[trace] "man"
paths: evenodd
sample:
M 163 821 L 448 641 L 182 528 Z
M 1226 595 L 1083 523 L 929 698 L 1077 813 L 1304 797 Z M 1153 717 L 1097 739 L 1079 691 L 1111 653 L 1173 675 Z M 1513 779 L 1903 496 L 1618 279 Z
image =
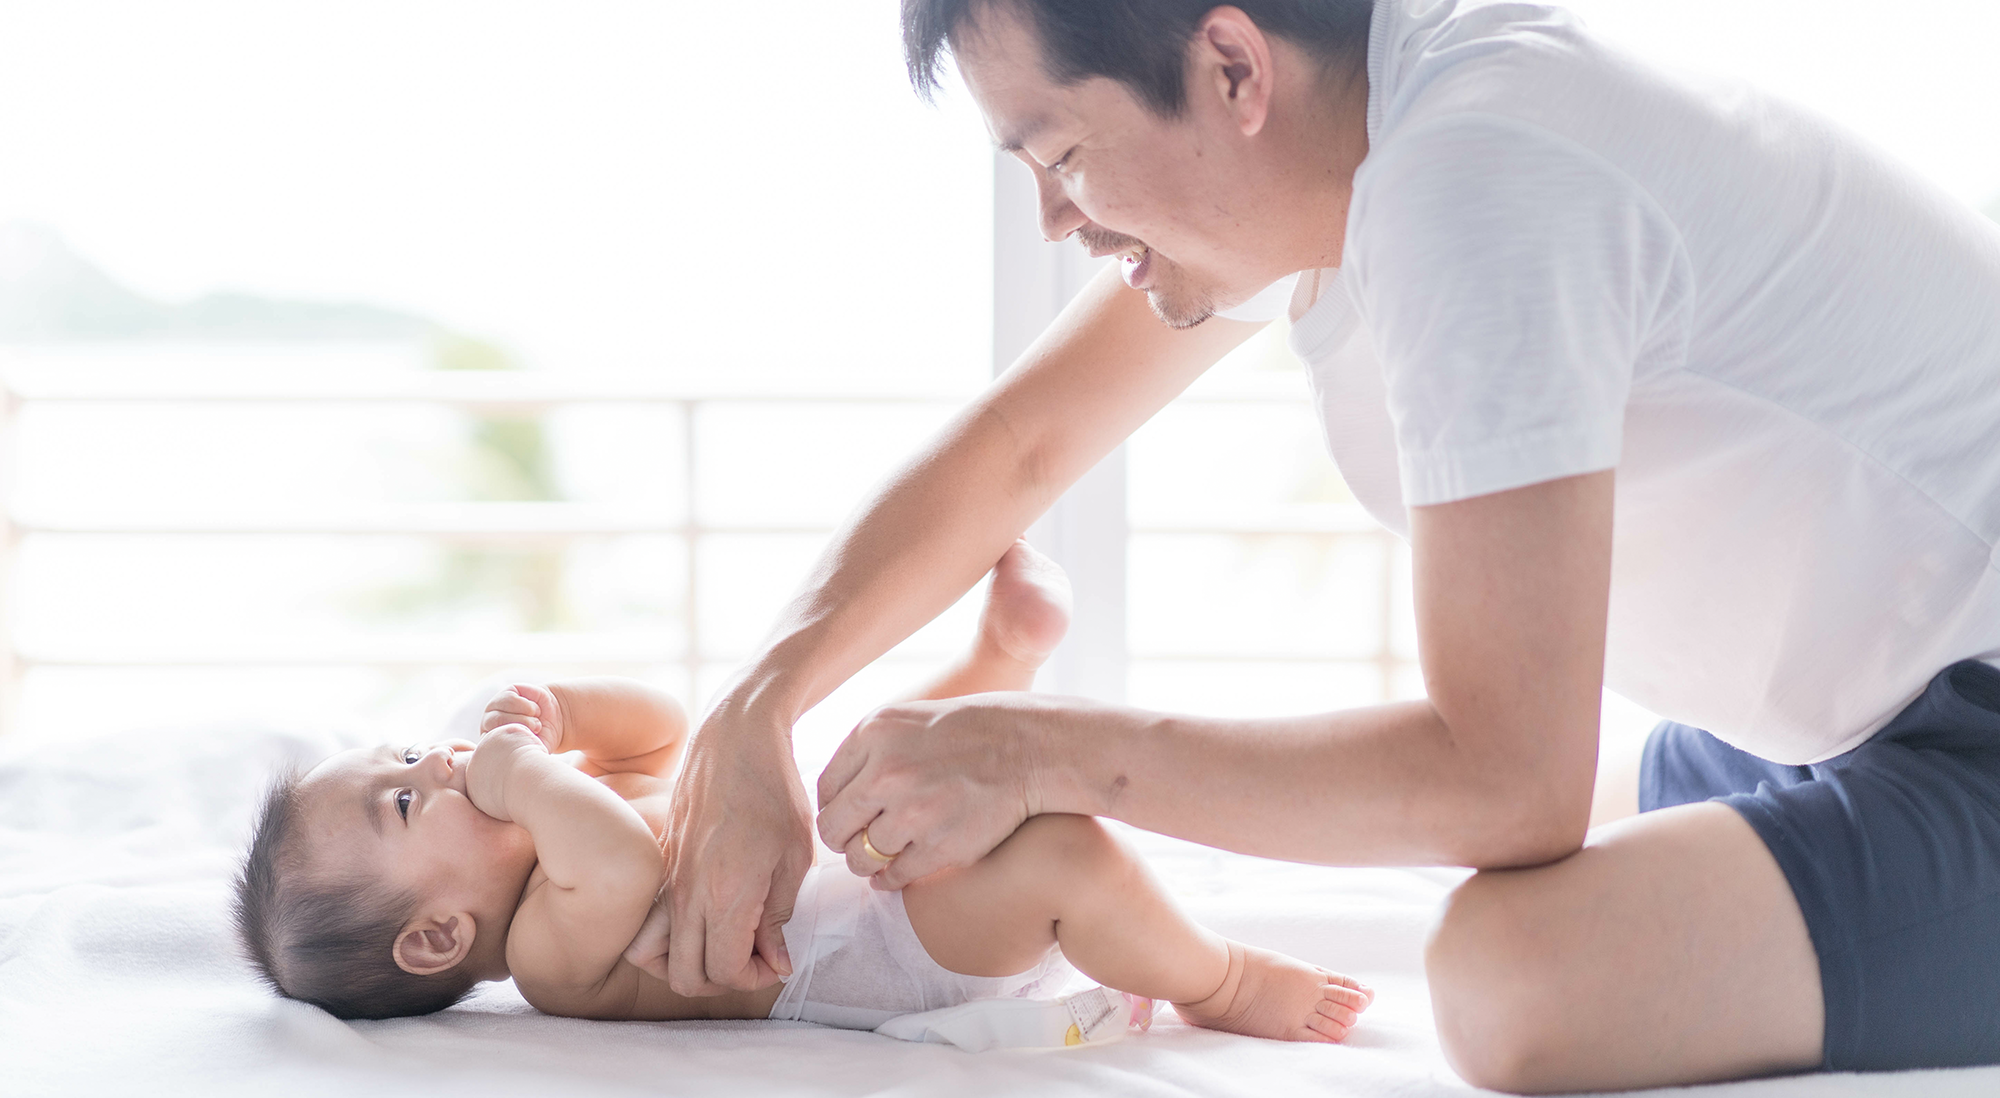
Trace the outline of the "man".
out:
M 1474 0 L 1246 0 L 1235 8 L 1169 0 L 905 0 L 906 39 L 920 89 L 949 50 L 995 136 L 1038 180 L 1043 232 L 1120 258 L 1000 380 L 860 510 L 704 723 L 679 786 L 665 972 L 682 993 L 766 984 L 789 968 L 778 933 L 809 857 L 809 806 L 787 742 L 796 716 L 965 592 L 1062 490 L 1252 330 L 1227 312 L 1295 271 L 1293 344 L 1309 367 L 1332 449 L 1357 499 L 1411 542 L 1426 700 L 1279 720 L 1200 719 L 1017 693 L 887 707 L 858 726 L 820 779 L 819 834 L 887 889 L 978 857 L 1039 811 L 1093 813 L 1231 850 L 1329 864 L 1458 864 L 1482 868 L 1447 904 L 1427 958 L 1444 1051 L 1468 1081 L 1522 1092 L 1652 1086 L 1785 1071 L 2000 1062 L 2000 739 L 1999 673 L 2000 624 L 2000 232 L 1829 124 L 1743 88 L 1670 78 L 1594 39 L 1558 8 Z M 1672 719 L 1648 743 L 1641 815 L 1589 834 L 1600 692 L 1605 682 Z

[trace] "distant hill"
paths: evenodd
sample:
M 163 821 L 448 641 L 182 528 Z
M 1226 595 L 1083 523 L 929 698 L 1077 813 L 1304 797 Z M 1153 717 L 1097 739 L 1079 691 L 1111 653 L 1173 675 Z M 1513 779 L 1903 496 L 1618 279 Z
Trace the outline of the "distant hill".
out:
M 0 342 L 52 342 L 157 339 L 215 341 L 301 342 L 413 339 L 432 335 L 437 327 L 423 317 L 364 304 L 307 302 L 220 291 L 183 303 L 161 302 L 128 289 L 75 251 L 55 232 L 40 226 L 15 222 L 0 225 Z

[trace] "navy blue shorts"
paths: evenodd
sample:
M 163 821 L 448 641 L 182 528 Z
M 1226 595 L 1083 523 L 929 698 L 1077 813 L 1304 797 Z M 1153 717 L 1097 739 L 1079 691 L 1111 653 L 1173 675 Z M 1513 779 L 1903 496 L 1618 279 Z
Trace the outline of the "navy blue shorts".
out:
M 1825 1069 L 1876 1070 L 2000 1063 L 2000 669 L 1965 661 L 1939 672 L 1919 698 L 1861 746 L 1825 762 L 1803 766 L 1778 765 L 1738 750 L 1699 729 L 1664 721 L 1652 732 L 1642 761 L 1640 802 L 1642 811 L 1713 799 L 1730 804 L 1752 825 L 1776 858 L 1799 903 L 1819 959 L 1825 1007 Z

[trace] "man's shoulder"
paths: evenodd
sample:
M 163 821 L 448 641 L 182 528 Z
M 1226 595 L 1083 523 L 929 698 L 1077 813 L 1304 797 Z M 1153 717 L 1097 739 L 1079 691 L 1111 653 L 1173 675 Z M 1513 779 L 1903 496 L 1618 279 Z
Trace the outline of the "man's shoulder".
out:
M 1593 35 L 1579 18 L 1559 6 L 1501 0 L 1445 0 L 1417 14 L 1404 13 L 1405 20 L 1382 46 L 1372 77 L 1378 81 L 1371 116 L 1371 139 L 1376 147 L 1392 147 L 1413 133 L 1456 120 L 1485 119 L 1557 134 L 1585 147 L 1603 146 L 1611 153 L 1639 118 L 1670 126 L 1685 124 L 1704 112 L 1705 90 Z

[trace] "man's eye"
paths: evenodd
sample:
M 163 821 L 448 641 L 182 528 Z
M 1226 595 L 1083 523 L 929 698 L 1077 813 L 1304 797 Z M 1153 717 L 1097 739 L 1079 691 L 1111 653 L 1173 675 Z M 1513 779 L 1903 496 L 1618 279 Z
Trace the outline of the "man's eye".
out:
M 395 805 L 400 817 L 407 821 L 409 807 L 413 798 L 410 790 L 399 790 L 394 797 Z

